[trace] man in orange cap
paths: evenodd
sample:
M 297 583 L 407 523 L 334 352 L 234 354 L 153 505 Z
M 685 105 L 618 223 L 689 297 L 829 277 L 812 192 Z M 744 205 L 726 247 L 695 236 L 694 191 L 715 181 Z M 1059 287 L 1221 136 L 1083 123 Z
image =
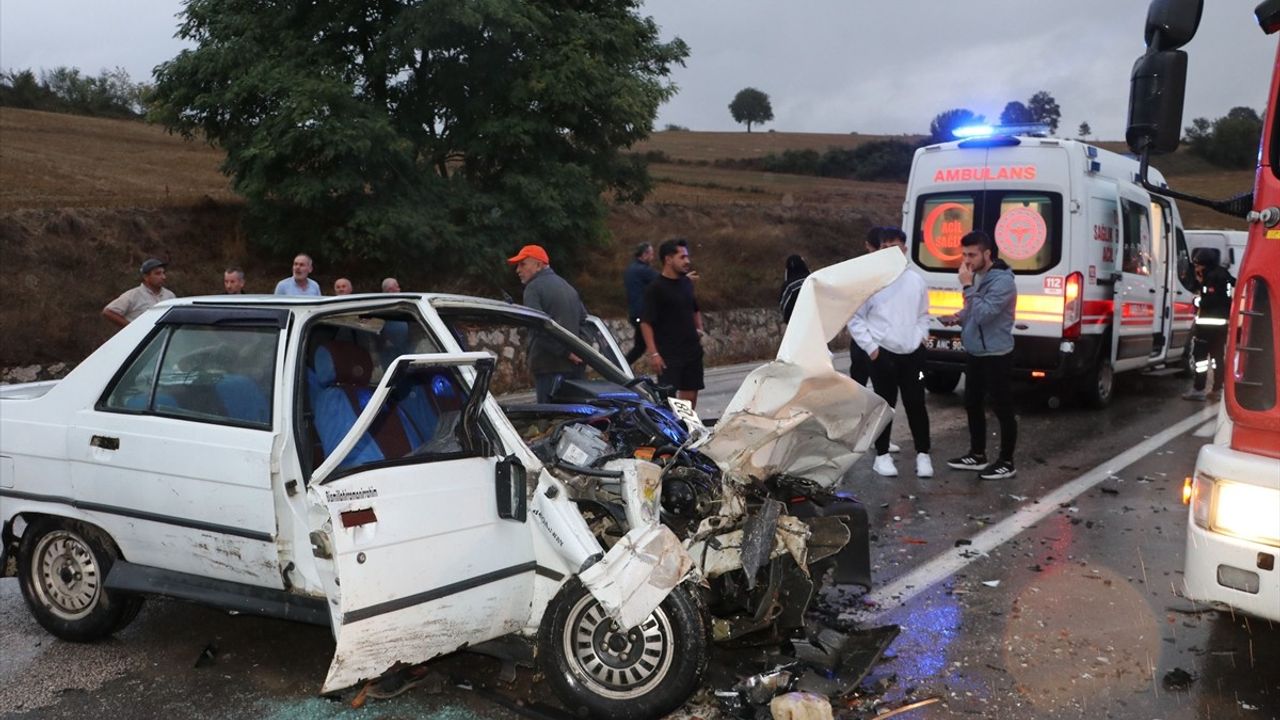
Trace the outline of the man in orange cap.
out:
M 508 259 L 508 263 L 515 266 L 516 274 L 524 285 L 523 304 L 548 315 L 558 324 L 570 332 L 582 336 L 586 317 L 586 310 L 578 293 L 570 284 L 551 270 L 549 256 L 540 245 L 524 245 L 516 255 Z M 562 378 L 576 379 L 583 376 L 582 361 L 563 344 L 548 334 L 535 332 L 531 339 L 528 354 L 530 371 L 533 375 L 538 403 L 549 403 L 555 387 Z

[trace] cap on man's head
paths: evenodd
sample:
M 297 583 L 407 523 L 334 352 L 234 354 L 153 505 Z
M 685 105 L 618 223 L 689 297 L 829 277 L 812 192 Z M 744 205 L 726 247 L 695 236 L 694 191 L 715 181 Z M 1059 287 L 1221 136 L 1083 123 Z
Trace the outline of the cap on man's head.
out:
M 140 268 L 140 274 L 145 275 L 157 268 L 168 266 L 167 263 L 156 258 L 147 258 L 142 264 Z
M 539 261 L 545 264 L 550 264 L 549 257 L 545 250 L 540 245 L 530 244 L 522 247 L 516 255 L 508 259 L 507 262 L 514 265 L 525 259 L 531 258 Z

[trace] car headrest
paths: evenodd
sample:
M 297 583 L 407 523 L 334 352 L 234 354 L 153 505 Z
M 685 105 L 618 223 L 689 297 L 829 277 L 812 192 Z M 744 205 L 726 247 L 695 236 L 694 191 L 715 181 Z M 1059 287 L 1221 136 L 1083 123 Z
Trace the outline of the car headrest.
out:
M 314 368 L 317 380 L 322 387 L 329 387 L 336 384 L 369 386 L 373 366 L 369 354 L 362 348 L 352 343 L 339 341 L 333 341 L 322 345 L 315 351 Z

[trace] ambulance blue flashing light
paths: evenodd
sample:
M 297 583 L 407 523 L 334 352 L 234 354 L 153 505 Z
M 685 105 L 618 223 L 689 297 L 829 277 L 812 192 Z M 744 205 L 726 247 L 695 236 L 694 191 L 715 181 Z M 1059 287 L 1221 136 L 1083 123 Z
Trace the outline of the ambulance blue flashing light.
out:
M 986 125 L 972 125 L 959 127 L 952 130 L 953 137 L 960 139 L 983 137 L 988 137 L 994 134 L 995 130 L 992 126 Z
M 973 125 L 957 127 L 951 131 L 952 136 L 959 140 L 1000 136 L 1026 135 L 1031 136 L 1048 136 L 1048 127 L 1041 123 L 1028 123 L 1026 124 L 1002 125 Z

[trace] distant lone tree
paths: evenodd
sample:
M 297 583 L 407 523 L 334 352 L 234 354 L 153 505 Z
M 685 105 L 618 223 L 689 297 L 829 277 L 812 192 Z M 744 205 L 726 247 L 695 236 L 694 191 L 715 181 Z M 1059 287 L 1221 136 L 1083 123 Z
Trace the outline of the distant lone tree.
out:
M 766 93 L 751 87 L 747 87 L 738 92 L 733 100 L 729 105 L 730 112 L 735 122 L 747 124 L 747 132 L 751 132 L 752 125 L 772 121 L 774 117 L 769 97 Z
M 552 247 L 553 258 L 573 258 L 581 246 L 604 238 L 608 199 L 639 202 L 652 185 L 642 159 L 624 151 L 650 134 L 657 109 L 676 92 L 667 76 L 689 53 L 682 40 L 661 41 L 657 24 L 641 12 L 641 0 L 593 3 L 568 0 L 457 2 L 244 2 L 240 0 L 185 0 L 178 36 L 194 45 L 158 67 L 153 118 L 186 137 L 206 139 L 227 153 L 222 168 L 246 203 L 246 224 L 256 242 L 287 253 L 303 247 L 320 257 L 402 262 L 430 260 L 437 266 L 489 275 L 521 243 L 541 243 Z
M 982 125 L 985 121 L 984 116 L 978 115 L 967 109 L 961 108 L 956 108 L 939 113 L 932 121 L 930 127 L 930 141 L 934 143 L 947 142 L 955 139 L 952 132 L 958 128 L 973 125 Z
M 1091 127 L 1087 121 L 1084 121 L 1080 123 L 1078 130 L 1078 136 L 1082 139 L 1087 138 L 1092 132 Z
M 1032 121 L 1044 124 L 1051 135 L 1055 134 L 1060 122 L 1061 112 L 1057 103 L 1051 94 L 1046 91 L 1039 91 L 1030 98 L 1027 105 L 1032 117 Z
M 1024 125 L 1032 122 L 1035 120 L 1027 106 L 1018 101 L 1012 101 L 1007 103 L 1000 116 L 1000 123 L 1003 125 Z

